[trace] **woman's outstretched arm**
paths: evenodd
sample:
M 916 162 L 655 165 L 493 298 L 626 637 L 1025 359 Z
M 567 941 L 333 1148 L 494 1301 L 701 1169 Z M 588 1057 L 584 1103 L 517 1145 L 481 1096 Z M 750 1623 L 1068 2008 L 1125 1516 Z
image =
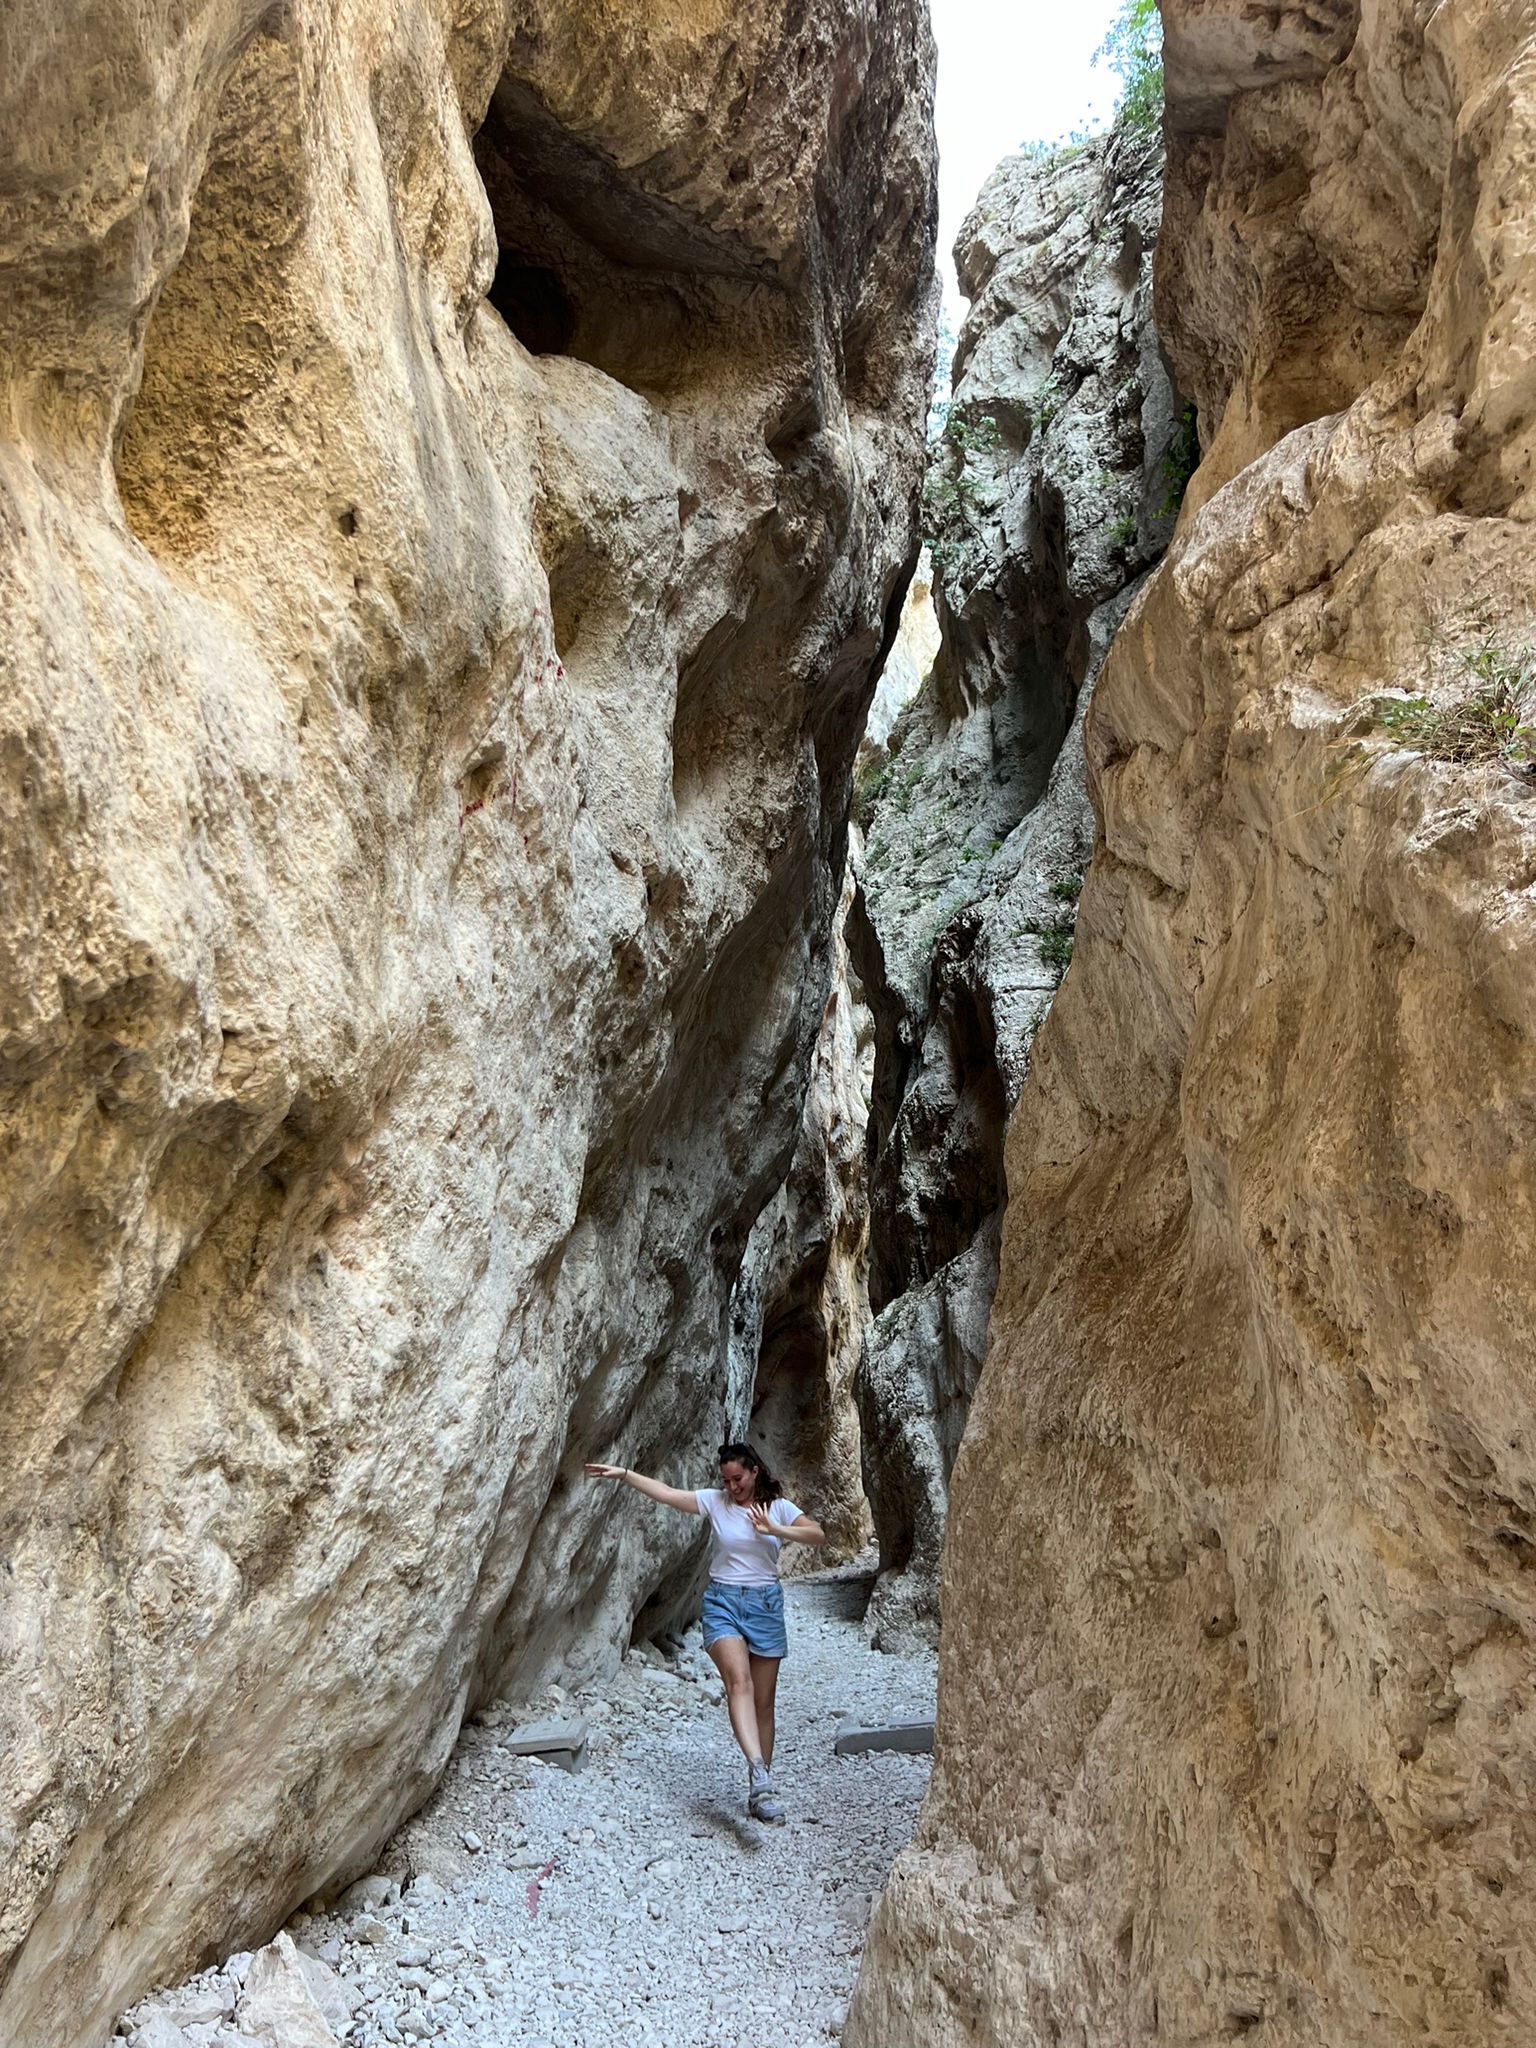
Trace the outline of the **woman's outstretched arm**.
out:
M 696 1492 L 671 1487 L 656 1479 L 629 1469 L 598 1463 L 589 1463 L 584 1467 L 587 1477 L 618 1480 L 662 1504 L 685 1513 L 698 1514 Z

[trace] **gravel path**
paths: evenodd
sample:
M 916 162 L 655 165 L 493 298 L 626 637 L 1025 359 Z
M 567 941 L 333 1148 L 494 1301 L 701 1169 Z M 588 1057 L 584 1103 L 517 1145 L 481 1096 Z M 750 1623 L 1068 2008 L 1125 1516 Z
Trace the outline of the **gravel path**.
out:
M 745 1772 L 726 1725 L 719 1681 L 693 1630 L 673 1657 L 633 1651 L 613 1679 L 571 1699 L 557 1692 L 516 1717 L 497 1707 L 465 1732 L 438 1795 L 392 1842 L 379 1867 L 327 1915 L 296 1915 L 286 1932 L 340 1975 L 330 1986 L 335 2034 L 365 2048 L 420 2039 L 462 2048 L 711 2048 L 728 2036 L 817 2048 L 840 2035 L 873 1898 L 914 1823 L 930 1760 L 891 1753 L 835 1759 L 831 1748 L 842 1717 L 872 1722 L 933 1712 L 933 1659 L 875 1655 L 854 1615 L 865 1581 L 832 1573 L 787 1583 L 792 1649 L 781 1678 L 775 1779 L 789 1817 L 783 1827 L 765 1827 L 745 1817 Z M 239 1996 L 250 1959 L 240 1959 L 138 2009 L 120 2025 L 132 2037 L 153 2020 L 144 2048 L 179 2048 L 167 2026 L 179 2025 L 187 2048 L 243 2048 L 262 2033 L 252 2004 Z M 502 1746 L 514 1726 L 545 1713 L 584 1715 L 591 1727 L 588 1768 L 576 1774 L 513 1756 Z

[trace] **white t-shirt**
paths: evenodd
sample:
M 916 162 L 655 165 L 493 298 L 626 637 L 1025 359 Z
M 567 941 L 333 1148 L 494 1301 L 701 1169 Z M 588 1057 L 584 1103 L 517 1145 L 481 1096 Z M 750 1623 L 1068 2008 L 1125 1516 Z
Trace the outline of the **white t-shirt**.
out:
M 710 1579 L 734 1585 L 759 1585 L 775 1583 L 779 1574 L 780 1543 L 776 1539 L 759 1534 L 753 1527 L 748 1509 L 734 1505 L 723 1489 L 701 1489 L 696 1492 L 697 1509 L 710 1523 L 713 1540 Z M 798 1520 L 802 1510 L 781 1497 L 768 1505 L 769 1518 L 784 1527 Z

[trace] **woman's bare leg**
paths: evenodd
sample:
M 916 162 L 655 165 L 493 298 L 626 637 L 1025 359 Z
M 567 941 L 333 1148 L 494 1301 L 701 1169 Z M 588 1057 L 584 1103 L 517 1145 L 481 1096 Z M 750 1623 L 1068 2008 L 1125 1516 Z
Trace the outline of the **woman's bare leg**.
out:
M 776 1690 L 780 1659 L 762 1657 L 749 1653 L 749 1665 L 754 1698 L 756 1725 L 761 1742 L 763 1759 L 771 1768 L 775 1739 L 775 1712 Z
M 731 1636 L 719 1639 L 708 1647 L 708 1654 L 719 1670 L 725 1685 L 727 1706 L 733 1733 L 747 1761 L 767 1760 L 762 1745 L 757 1716 L 754 1680 L 744 1639 Z M 769 1742 L 773 1729 L 770 1721 Z

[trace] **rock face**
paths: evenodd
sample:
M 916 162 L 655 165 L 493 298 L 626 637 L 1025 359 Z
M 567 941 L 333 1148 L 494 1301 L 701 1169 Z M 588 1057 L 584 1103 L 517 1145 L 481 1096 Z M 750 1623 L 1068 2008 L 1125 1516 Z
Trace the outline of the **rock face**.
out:
M 871 1536 L 871 1519 L 863 1488 L 859 1420 L 852 1387 L 868 1322 L 867 1265 L 868 1201 L 865 1143 L 874 1058 L 872 1019 L 848 960 L 842 928 L 853 898 L 854 869 L 849 861 L 834 931 L 833 972 L 811 1070 L 800 1134 L 788 1178 L 753 1226 L 732 1302 L 733 1383 L 750 1393 L 743 1428 L 796 1501 L 820 1521 L 828 1540 L 818 1551 L 786 1544 L 780 1563 L 786 1576 L 846 1561 L 860 1554 Z
M 1536 1667 L 1536 1220 L 1529 1147 L 1536 1124 L 1536 791 L 1498 718 L 1499 686 L 1530 672 L 1536 12 L 1529 4 L 1286 8 L 1261 20 L 1234 0 L 1166 5 L 1170 166 L 1159 303 L 1180 384 L 1199 395 L 1210 452 L 1172 548 L 1116 642 L 1089 713 L 1088 750 L 1100 835 L 1079 916 L 1077 953 L 1008 1136 L 1009 1201 L 989 1356 L 954 1479 L 934 1792 L 877 1916 L 847 2038 L 853 2044 L 1217 2042 L 1248 2034 L 1271 2048 L 1521 2044 L 1536 2030 L 1530 1718 Z M 1485 759 L 1467 760 L 1451 714 L 1482 733 Z
M 878 1642 L 936 1635 L 938 1573 L 950 1476 L 982 1360 L 996 1275 L 1005 1123 L 1028 1071 L 1030 1046 L 1071 954 L 1074 913 L 1092 842 L 1080 734 L 1090 686 L 1131 588 L 1166 544 L 1178 485 L 1167 471 L 1176 410 L 1151 323 L 1152 260 L 1160 201 L 1161 145 L 1156 137 L 1123 130 L 1080 151 L 1006 159 L 983 192 L 956 245 L 960 280 L 973 302 L 957 348 L 953 398 L 926 492 L 938 563 L 941 643 L 927 683 L 860 778 L 869 844 L 849 938 L 878 1022 L 869 1293 L 875 1313 L 858 1382 L 866 1471 L 883 1566 L 871 1613 Z
M 833 973 L 790 1176 L 754 1224 L 732 1301 L 731 1406 L 792 1493 L 820 1518 L 829 1540 L 820 1552 L 786 1548 L 780 1568 L 790 1575 L 851 1559 L 865 1548 L 874 1530 L 864 1487 L 860 1421 L 853 1385 L 868 1324 L 869 1120 L 875 1058 L 873 1019 L 849 955 L 847 933 L 863 869 L 861 833 L 852 831 L 834 934 Z M 891 727 L 922 686 L 939 644 L 929 552 L 922 550 L 868 712 L 855 768 L 861 783 L 880 768 Z
M 912 515 L 931 342 L 931 50 L 920 4 L 624 8 L 204 0 L 180 10 L 87 0 L 7 23 L 0 223 L 0 576 L 7 636 L 0 706 L 0 1149 L 0 1472 L 0 2039 L 46 2048 L 93 2042 L 142 1987 L 270 1932 L 296 1900 L 360 1867 L 439 1774 L 467 1704 L 613 1652 L 643 1599 L 674 1579 L 697 1532 L 583 1483 L 584 1457 L 707 1472 L 722 1413 L 725 1310 L 749 1225 L 787 1171 L 824 1001 L 851 760 L 875 665 L 917 548 Z
M 887 654 L 867 717 L 859 757 L 860 776 L 878 775 L 888 758 L 886 747 L 893 726 L 930 675 L 941 641 L 934 599 L 934 570 L 930 550 L 924 547 L 907 593 L 896 638 Z

